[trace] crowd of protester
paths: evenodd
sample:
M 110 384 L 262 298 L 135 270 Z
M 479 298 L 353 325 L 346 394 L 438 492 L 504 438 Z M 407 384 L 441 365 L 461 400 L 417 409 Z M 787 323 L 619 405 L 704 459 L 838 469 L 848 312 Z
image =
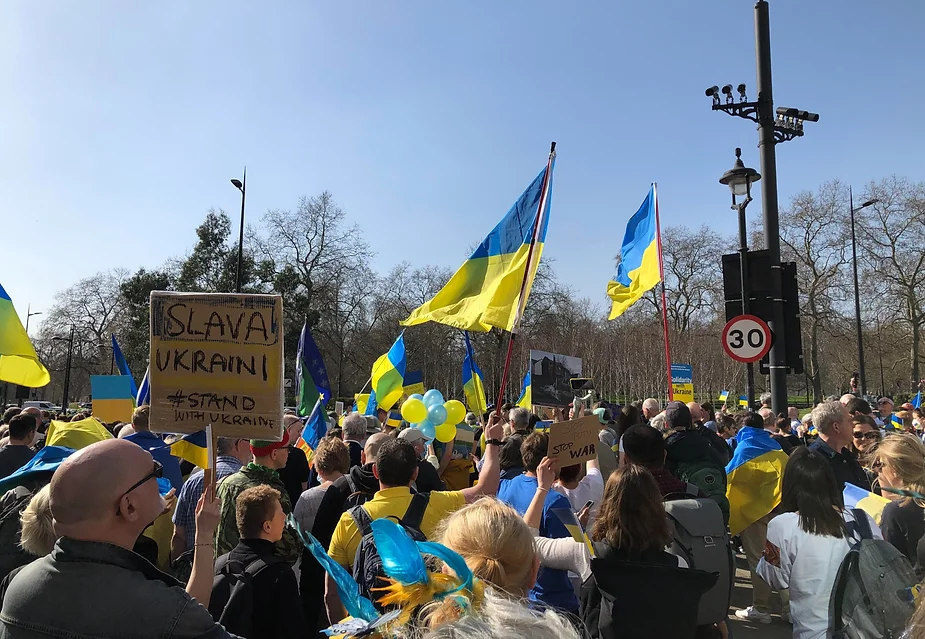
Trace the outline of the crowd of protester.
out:
M 84 413 L 60 420 L 34 408 L 5 410 L 0 429 L 0 637 L 314 637 L 348 618 L 355 605 L 353 589 L 384 614 L 399 606 L 401 616 L 384 618 L 380 634 L 399 637 L 729 637 L 729 614 L 744 622 L 792 624 L 794 638 L 826 637 L 856 606 L 840 579 L 849 554 L 872 549 L 898 560 L 916 582 L 925 576 L 925 420 L 918 409 L 881 398 L 875 409 L 863 398 L 847 395 L 820 403 L 802 417 L 795 408 L 775 415 L 766 396 L 756 411 L 648 399 L 625 406 L 576 402 L 556 420 L 593 415 L 600 427 L 595 459 L 565 466 L 550 454 L 549 424 L 524 408 L 507 405 L 483 415 L 469 414 L 461 428 L 472 432 L 469 447 L 429 440 L 416 428 L 388 423 L 388 414 L 331 416 L 329 432 L 308 455 L 298 445 L 304 420 L 285 414 L 281 442 L 218 437 L 215 468 L 205 472 L 173 456 L 163 437 L 149 431 L 147 406 L 138 408 L 129 424 L 100 424 Z M 379 539 L 382 520 L 396 522 L 413 549 L 429 548 L 443 559 L 443 573 L 428 583 L 459 583 L 450 598 L 434 590 L 406 610 L 394 578 L 396 560 Z M 894 622 L 912 639 L 925 638 L 925 617 L 914 584 L 908 584 L 909 602 Z M 752 605 L 730 611 L 736 552 L 743 554 L 752 580 Z M 874 515 L 846 501 L 846 485 L 882 501 Z M 760 483 L 739 469 L 758 453 L 767 454 Z

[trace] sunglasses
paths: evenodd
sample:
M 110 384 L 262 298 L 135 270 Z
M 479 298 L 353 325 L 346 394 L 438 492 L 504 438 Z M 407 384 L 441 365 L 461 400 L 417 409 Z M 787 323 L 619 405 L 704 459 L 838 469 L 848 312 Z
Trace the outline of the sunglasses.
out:
M 855 431 L 853 434 L 854 439 L 859 440 L 863 439 L 872 440 L 876 440 L 880 438 L 880 433 L 873 431 L 866 432 Z
M 156 460 L 154 460 L 154 467 L 152 471 L 134 484 L 120 496 L 119 500 L 133 491 L 151 479 L 159 479 L 163 477 L 163 465 Z

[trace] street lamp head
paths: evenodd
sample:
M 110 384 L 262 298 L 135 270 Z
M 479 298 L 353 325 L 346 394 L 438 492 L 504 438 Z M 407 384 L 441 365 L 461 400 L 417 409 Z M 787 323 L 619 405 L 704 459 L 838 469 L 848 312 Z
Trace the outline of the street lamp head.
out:
M 230 180 L 233 185 L 240 190 L 243 190 L 243 185 L 241 181 L 235 178 Z
M 726 171 L 720 179 L 720 183 L 729 187 L 734 196 L 744 196 L 750 194 L 750 185 L 760 180 L 761 176 L 756 170 L 745 166 L 741 159 L 741 149 L 736 147 L 736 161 L 734 167 L 730 170 Z
M 715 85 L 705 90 L 706 97 L 712 98 L 713 105 L 720 105 L 719 91 L 720 91 L 718 86 Z
M 862 209 L 872 205 L 880 202 L 880 200 L 875 198 L 867 201 L 861 204 L 860 209 Z

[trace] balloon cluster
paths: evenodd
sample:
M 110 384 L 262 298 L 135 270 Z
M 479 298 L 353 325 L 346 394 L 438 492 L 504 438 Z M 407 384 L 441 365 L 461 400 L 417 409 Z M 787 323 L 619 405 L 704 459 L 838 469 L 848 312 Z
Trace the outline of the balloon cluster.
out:
M 466 410 L 462 402 L 455 400 L 445 401 L 440 391 L 431 388 L 424 395 L 416 394 L 411 395 L 401 406 L 401 414 L 403 418 L 422 433 L 429 443 L 434 440 L 445 443 L 451 441 L 455 438 L 457 429 L 456 425 L 465 420 Z

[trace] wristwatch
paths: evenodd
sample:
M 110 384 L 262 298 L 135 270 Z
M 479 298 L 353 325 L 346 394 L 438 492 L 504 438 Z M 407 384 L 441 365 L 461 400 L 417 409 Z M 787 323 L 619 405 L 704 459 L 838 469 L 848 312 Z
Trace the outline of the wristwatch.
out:
M 499 447 L 503 445 L 503 441 L 501 440 L 495 439 L 491 439 L 486 441 L 487 446 L 488 445 L 494 445 L 499 446 Z

